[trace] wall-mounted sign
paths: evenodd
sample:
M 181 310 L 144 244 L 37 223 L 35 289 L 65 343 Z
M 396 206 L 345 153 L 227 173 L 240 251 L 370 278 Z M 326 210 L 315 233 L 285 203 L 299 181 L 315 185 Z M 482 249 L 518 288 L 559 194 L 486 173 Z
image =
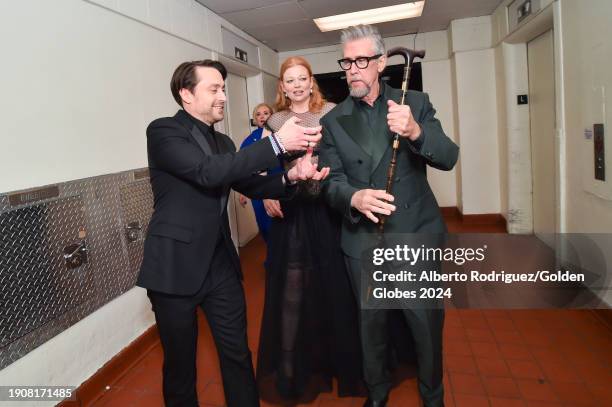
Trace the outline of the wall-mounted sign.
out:
M 532 7 L 531 0 L 527 0 L 518 7 L 517 12 L 517 19 L 519 23 L 532 13 Z
M 143 178 L 148 178 L 150 177 L 149 170 L 148 168 L 144 169 L 136 170 L 133 172 L 134 180 L 145 179 Z
M 59 197 L 59 187 L 56 185 L 52 186 L 34 189 L 28 191 L 16 193 L 9 195 L 9 202 L 11 207 L 27 204 L 44 200 Z
M 234 50 L 234 57 L 246 63 L 248 63 L 248 56 L 247 52 L 237 47 L 235 47 Z

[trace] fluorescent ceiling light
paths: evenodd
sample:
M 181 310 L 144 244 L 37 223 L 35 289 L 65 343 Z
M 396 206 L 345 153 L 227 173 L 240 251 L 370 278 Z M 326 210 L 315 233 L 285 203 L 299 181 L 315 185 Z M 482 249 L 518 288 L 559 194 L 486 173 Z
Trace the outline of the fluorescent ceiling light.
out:
M 424 0 L 403 4 L 343 14 L 313 19 L 318 28 L 323 32 L 338 30 L 351 26 L 361 24 L 373 24 L 417 17 L 421 16 L 425 2 Z

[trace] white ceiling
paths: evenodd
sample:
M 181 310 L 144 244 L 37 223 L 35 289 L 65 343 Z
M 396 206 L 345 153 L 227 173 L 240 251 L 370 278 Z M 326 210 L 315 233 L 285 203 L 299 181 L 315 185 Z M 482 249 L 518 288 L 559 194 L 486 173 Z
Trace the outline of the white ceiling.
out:
M 408 2 L 406 0 L 254 0 L 196 0 L 225 19 L 277 51 L 284 51 L 335 44 L 339 42 L 339 31 L 321 33 L 311 19 L 327 16 L 393 5 Z M 422 16 L 419 18 L 376 24 L 384 37 L 403 35 L 417 32 L 426 32 L 446 29 L 452 19 L 490 15 L 503 0 L 426 0 Z

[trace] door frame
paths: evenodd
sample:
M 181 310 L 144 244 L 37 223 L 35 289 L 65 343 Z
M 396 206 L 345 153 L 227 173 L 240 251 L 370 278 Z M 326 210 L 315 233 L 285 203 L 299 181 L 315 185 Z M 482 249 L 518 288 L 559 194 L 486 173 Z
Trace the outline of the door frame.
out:
M 564 101 L 565 97 L 563 85 L 565 78 L 562 60 L 564 49 L 564 43 L 561 34 L 562 30 L 561 23 L 561 9 L 558 1 L 554 1 L 543 9 L 539 14 L 506 37 L 503 41 L 510 44 L 522 44 L 525 54 L 523 59 L 527 62 L 527 43 L 533 40 L 549 30 L 553 30 L 554 75 L 555 79 L 555 133 L 554 137 L 555 149 L 555 233 L 562 233 L 566 231 L 567 184 L 567 170 L 563 164 L 566 160 L 566 142 Z M 530 206 L 522 208 L 527 212 L 522 218 L 528 218 L 530 225 L 522 225 L 523 233 L 530 228 L 533 233 L 533 203 L 530 198 Z M 516 191 L 508 190 L 509 200 L 512 194 L 527 195 L 531 195 L 531 185 L 523 185 Z M 509 62 L 514 64 L 511 69 L 523 73 L 528 79 L 528 65 L 513 61 Z M 524 173 L 524 169 L 518 168 L 521 164 L 513 163 L 509 155 L 507 172 Z M 527 142 L 531 143 L 530 127 L 527 131 L 529 136 L 516 141 L 522 143 Z M 529 144 L 523 151 L 531 156 L 531 145 Z M 532 179 L 531 160 L 529 166 L 529 178 Z M 508 138 L 512 137 L 512 133 L 508 132 Z
M 246 78 L 247 88 L 247 101 L 248 111 L 251 112 L 258 103 L 264 99 L 263 75 L 266 71 L 259 69 L 237 60 L 231 58 L 223 54 L 216 52 L 212 52 L 211 58 L 220 62 L 224 65 L 228 73 Z M 234 213 L 234 219 L 237 219 L 235 206 L 236 202 L 235 192 L 231 189 L 227 204 L 228 214 Z M 229 111 L 229 103 L 225 106 L 227 110 L 224 120 L 216 124 L 215 127 L 218 131 L 228 134 L 229 130 L 228 125 L 226 128 L 226 122 L 231 114 Z M 237 252 L 240 247 L 238 237 L 232 233 L 232 239 Z M 255 129 L 251 125 L 251 130 Z M 230 219 L 230 228 L 231 226 L 231 217 Z
M 558 173 L 561 162 L 558 153 L 558 143 L 556 139 L 556 106 L 554 106 L 556 102 L 556 82 L 554 88 L 555 94 L 553 98 L 553 109 L 555 115 L 553 133 L 553 137 L 554 179 L 554 188 L 553 207 L 554 213 L 553 217 L 554 227 L 552 231 L 543 233 L 545 234 L 557 232 L 558 228 L 557 226 L 558 222 L 559 194 L 558 190 L 560 181 Z M 529 139 L 530 143 L 529 148 L 531 155 L 531 182 L 532 198 L 531 202 L 532 206 L 532 226 L 535 233 L 535 220 L 534 195 L 533 190 L 535 170 L 534 169 L 534 160 L 533 149 L 534 143 L 531 124 L 532 125 L 533 121 L 531 115 L 531 102 L 532 96 L 529 91 Z M 527 69 L 529 74 L 529 43 L 550 33 L 552 37 L 553 65 L 553 74 L 556 69 L 554 58 L 554 28 L 543 32 L 526 42 L 527 62 Z M 528 88 L 529 90 L 532 78 L 528 75 Z

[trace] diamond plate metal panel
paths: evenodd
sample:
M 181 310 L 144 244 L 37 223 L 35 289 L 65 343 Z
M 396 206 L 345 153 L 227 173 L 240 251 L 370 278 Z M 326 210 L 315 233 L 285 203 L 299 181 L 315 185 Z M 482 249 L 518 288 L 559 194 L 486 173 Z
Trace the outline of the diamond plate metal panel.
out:
M 85 186 L 87 190 L 87 221 L 91 243 L 91 266 L 95 271 L 95 303 L 99 307 L 127 290 L 128 286 L 126 271 L 128 267 L 127 254 L 120 229 L 121 222 L 120 217 L 119 188 L 124 178 L 120 173 L 108 176 L 95 178 Z
M 29 206 L 0 214 L 0 301 L 3 305 L 0 309 L 0 347 L 3 347 L 53 319 L 83 302 L 86 291 L 91 288 L 86 279 L 88 267 L 87 263 L 73 270 L 67 270 L 63 256 L 63 247 L 78 241 L 79 230 L 84 228 L 82 198 L 76 196 L 38 205 Z
M 9 203 L 8 196 L 6 195 L 0 195 L 0 212 L 3 212 L 9 209 Z
M 141 222 L 143 237 L 152 212 L 152 194 L 146 172 L 140 170 L 138 177 L 131 171 L 58 184 L 60 192 L 59 197 L 12 207 L 7 194 L 0 195 L 0 369 L 10 364 L 96 310 L 101 306 L 133 287 L 142 258 L 143 238 L 129 244 L 125 234 L 125 224 L 133 219 Z M 63 255 L 64 246 L 82 241 L 86 241 L 88 262 L 74 269 L 67 269 Z
M 130 242 L 127 238 L 127 230 L 126 237 L 129 266 L 129 275 L 133 278 L 132 285 L 135 282 L 142 260 L 144 248 L 144 238 L 146 234 L 150 218 L 153 212 L 153 196 L 149 180 L 147 179 L 127 184 L 121 187 L 120 192 L 122 210 L 124 225 L 124 229 L 129 223 L 137 222 L 141 228 L 138 234 L 137 240 Z

